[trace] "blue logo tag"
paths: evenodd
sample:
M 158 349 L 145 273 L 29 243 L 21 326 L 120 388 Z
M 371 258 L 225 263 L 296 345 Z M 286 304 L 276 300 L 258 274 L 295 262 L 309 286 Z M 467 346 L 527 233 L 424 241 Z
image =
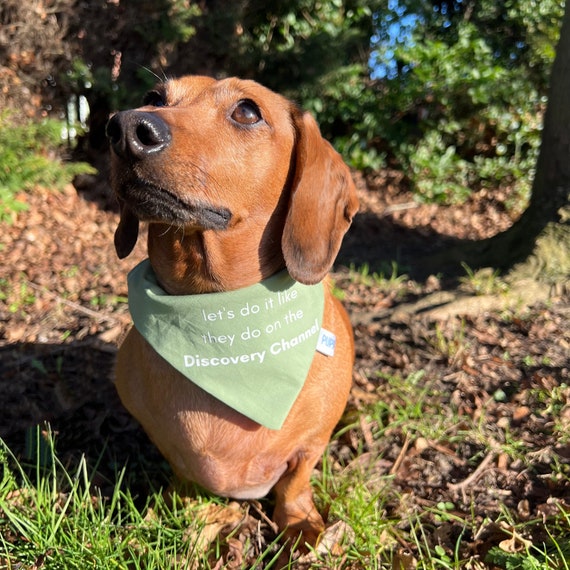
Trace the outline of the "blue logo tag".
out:
M 336 336 L 331 332 L 321 328 L 316 350 L 328 356 L 334 356 L 335 349 L 336 343 Z

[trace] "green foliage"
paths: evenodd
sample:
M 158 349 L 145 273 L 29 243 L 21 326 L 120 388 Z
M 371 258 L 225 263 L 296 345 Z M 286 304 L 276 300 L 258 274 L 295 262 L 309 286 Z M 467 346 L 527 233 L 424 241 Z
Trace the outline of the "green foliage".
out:
M 36 297 L 35 295 L 28 285 L 28 284 L 24 278 L 17 284 L 11 284 L 7 279 L 0 279 L 0 300 L 6 304 L 10 313 L 16 313 L 24 310 L 36 302 Z M 19 207 L 26 204 L 15 200 L 16 208 Z M 9 204 L 3 207 L 9 208 Z
M 469 196 L 470 190 L 469 186 L 471 170 L 468 163 L 457 154 L 455 146 L 446 144 L 440 132 L 434 130 L 427 133 L 425 137 L 415 144 L 402 144 L 402 161 L 408 163 L 408 175 L 414 182 L 420 201 L 441 203 L 462 202 Z
M 378 0 L 372 2 L 362 0 L 322 2 L 314 0 L 300 0 L 296 2 L 276 2 L 269 5 L 265 2 L 249 2 L 233 14 L 239 19 L 241 32 L 235 38 L 236 48 L 233 56 L 226 56 L 226 69 L 231 69 L 232 73 L 251 77 L 297 101 L 317 117 L 323 133 L 356 168 L 378 169 L 384 165 L 384 154 L 370 144 L 378 135 L 377 99 L 369 78 L 368 55 L 370 38 L 374 31 L 374 15 L 384 4 Z
M 384 292 L 402 292 L 409 279 L 408 275 L 402 272 L 394 260 L 389 267 L 385 267 L 379 272 L 371 272 L 368 263 L 356 268 L 352 263 L 349 269 L 349 276 L 350 282 L 364 285 L 368 287 L 375 286 L 379 287 Z
M 240 23 L 234 57 L 226 56 L 227 67 L 254 78 L 293 97 L 315 114 L 323 133 L 356 169 L 378 169 L 390 162 L 406 171 L 420 200 L 441 203 L 463 202 L 475 188 L 513 187 L 521 203 L 528 199 L 540 142 L 542 115 L 545 107 L 548 75 L 554 56 L 563 8 L 563 0 L 550 0 L 541 4 L 512 0 L 500 6 L 490 0 L 478 3 L 405 1 L 384 3 L 342 2 L 321 3 L 310 0 L 280 2 L 267 9 L 256 2 L 235 9 L 234 15 Z M 371 68 L 392 67 L 382 78 L 370 79 Z
M 386 81 L 392 106 L 405 110 L 399 123 L 403 126 L 401 133 L 391 133 L 392 142 L 402 141 L 395 149 L 395 155 L 411 178 L 422 200 L 447 203 L 463 201 L 473 189 L 503 185 L 515 186 L 516 194 L 527 200 L 540 144 L 542 114 L 545 107 L 546 81 L 536 84 L 533 74 L 512 63 L 513 53 L 506 60 L 482 33 L 484 29 L 469 21 L 461 20 L 448 32 L 441 31 L 434 37 L 425 33 L 433 24 L 418 24 L 409 45 L 397 46 L 395 53 L 403 71 Z M 535 66 L 541 66 L 540 75 L 545 76 L 552 63 L 554 50 L 545 48 L 543 43 L 541 52 L 535 54 Z M 513 9 L 507 14 L 509 27 L 518 26 Z
M 103 17 L 92 20 L 88 34 L 84 29 L 84 19 L 92 16 L 88 5 L 80 6 L 70 14 L 66 13 L 70 29 L 75 31 L 73 40 L 68 39 L 69 43 L 75 42 L 68 63 L 56 67 L 59 82 L 65 95 L 81 94 L 87 97 L 91 108 L 103 109 L 107 114 L 116 110 L 139 105 L 145 92 L 165 77 L 163 69 L 176 62 L 177 57 L 189 58 L 185 48 L 196 33 L 196 23 L 203 12 L 198 4 L 187 0 L 142 0 L 138 2 L 121 4 L 120 9 L 107 8 Z M 101 51 L 101 44 L 115 46 Z M 117 47 L 117 36 L 124 39 Z M 97 128 L 103 128 L 103 124 L 98 124 Z
M 490 268 L 485 268 L 475 271 L 469 267 L 465 262 L 460 263 L 466 272 L 466 277 L 459 277 L 460 288 L 476 295 L 498 295 L 508 291 L 508 284 L 499 277 L 499 271 L 494 271 Z
M 292 98 L 315 114 L 324 136 L 358 169 L 377 169 L 389 164 L 406 172 L 420 200 L 444 203 L 464 201 L 472 191 L 482 188 L 515 188 L 514 203 L 523 204 L 528 198 L 538 152 L 549 77 L 564 8 L 564 0 L 484 0 L 469 2 L 462 0 L 332 0 L 281 0 L 269 3 L 258 0 L 238 0 L 229 4 L 216 0 L 199 4 L 181 0 L 144 1 L 122 4 L 120 10 L 110 5 L 92 33 L 84 33 L 85 7 L 81 6 L 69 16 L 69 46 L 58 75 L 66 98 L 72 93 L 86 94 L 93 111 L 97 106 L 98 128 L 102 130 L 107 112 L 139 104 L 142 93 L 166 74 L 207 73 L 217 76 L 236 75 L 254 79 Z M 101 43 L 111 46 L 105 50 L 99 49 Z
M 9 220 L 15 212 L 27 209 L 26 203 L 17 197 L 18 193 L 31 189 L 36 185 L 58 188 L 62 187 L 78 174 L 93 171 L 92 167 L 84 163 L 64 163 L 57 156 L 57 150 L 61 143 L 61 135 L 62 123 L 50 120 L 20 124 L 12 123 L 8 115 L 0 115 L 0 220 Z
M 367 79 L 368 70 L 365 66 L 355 64 L 337 69 L 318 79 L 316 86 L 309 86 L 299 90 L 299 94 L 305 108 L 311 111 L 317 118 L 324 135 L 334 139 L 335 146 L 354 167 L 360 170 L 376 170 L 385 166 L 386 155 L 372 145 L 373 141 L 378 139 L 378 133 L 381 127 L 378 116 L 376 95 L 372 89 L 362 89 L 371 80 Z
M 344 67 L 363 62 L 359 54 L 372 33 L 372 13 L 380 6 L 380 1 L 366 2 L 362 0 L 322 2 L 314 0 L 299 0 L 295 2 L 277 2 L 270 5 L 265 2 L 252 2 L 247 4 L 243 14 L 243 34 L 239 36 L 240 53 L 249 54 L 255 76 L 271 87 L 281 91 L 294 92 L 312 85 L 322 77 L 333 71 L 342 73 Z
M 18 199 L 13 192 L 11 192 L 6 188 L 0 185 L 0 221 L 9 220 L 16 213 L 27 209 L 27 204 L 21 200 Z
M 566 566 L 558 566 L 558 561 L 556 556 L 552 556 L 546 549 L 542 550 L 539 547 L 533 546 L 520 552 L 506 552 L 498 547 L 493 547 L 486 557 L 485 561 L 492 564 L 496 567 L 508 570 L 546 570 L 550 568 L 559 567 L 563 568 Z M 564 557 L 569 552 L 560 552 Z
M 509 16 L 525 34 L 526 53 L 528 58 L 528 63 L 530 67 L 540 71 L 548 70 L 555 55 L 555 47 L 558 40 L 560 25 L 564 11 L 564 3 L 559 0 L 511 0 L 505 4 Z M 544 81 L 547 82 L 547 76 L 544 76 Z
M 195 3 L 184 0 L 168 0 L 165 12 L 159 12 L 160 16 L 158 20 L 157 33 L 156 41 L 181 42 L 187 42 L 196 32 L 194 21 L 201 13 L 200 7 Z M 147 29 L 142 29 L 143 34 L 147 33 Z

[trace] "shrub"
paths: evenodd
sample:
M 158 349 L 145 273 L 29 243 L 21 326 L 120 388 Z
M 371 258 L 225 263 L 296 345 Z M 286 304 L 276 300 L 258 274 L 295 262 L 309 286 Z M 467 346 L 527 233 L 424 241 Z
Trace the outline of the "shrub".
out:
M 62 123 L 54 120 L 47 120 L 40 122 L 31 121 L 17 124 L 5 114 L 0 116 L 0 187 L 0 220 L 10 220 L 16 212 L 27 209 L 26 203 L 16 197 L 18 193 L 29 190 L 38 185 L 59 189 L 72 180 L 75 175 L 95 171 L 92 167 L 85 163 L 64 162 L 59 156 L 58 151 L 61 146 Z

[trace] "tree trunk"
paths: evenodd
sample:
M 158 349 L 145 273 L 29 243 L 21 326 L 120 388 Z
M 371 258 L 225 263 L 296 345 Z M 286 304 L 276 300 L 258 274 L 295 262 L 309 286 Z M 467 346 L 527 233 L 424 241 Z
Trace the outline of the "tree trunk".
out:
M 552 232 L 552 224 L 558 226 L 556 233 L 567 245 L 570 232 L 568 206 L 570 201 L 570 4 L 567 2 L 555 59 L 552 67 L 548 102 L 544 120 L 542 139 L 529 206 L 518 221 L 508 230 L 486 240 L 464 243 L 451 250 L 436 253 L 425 260 L 418 269 L 423 273 L 423 269 L 438 267 L 447 271 L 457 272 L 460 262 L 465 262 L 470 268 L 493 267 L 507 272 L 517 263 L 527 259 L 536 252 L 538 239 L 545 232 Z

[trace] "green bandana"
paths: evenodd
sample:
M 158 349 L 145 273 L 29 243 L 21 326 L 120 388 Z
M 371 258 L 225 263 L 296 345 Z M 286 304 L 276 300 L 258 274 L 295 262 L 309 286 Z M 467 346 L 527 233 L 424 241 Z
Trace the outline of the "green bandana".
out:
M 158 285 L 149 261 L 145 260 L 130 272 L 128 278 L 130 311 L 136 328 L 158 353 L 176 369 L 194 383 L 229 406 L 255 421 L 271 429 L 280 429 L 303 385 L 316 350 L 330 356 L 334 354 L 335 336 L 321 327 L 324 304 L 324 284 L 309 286 L 294 281 L 285 270 L 251 287 L 229 292 L 177 296 L 169 295 Z

